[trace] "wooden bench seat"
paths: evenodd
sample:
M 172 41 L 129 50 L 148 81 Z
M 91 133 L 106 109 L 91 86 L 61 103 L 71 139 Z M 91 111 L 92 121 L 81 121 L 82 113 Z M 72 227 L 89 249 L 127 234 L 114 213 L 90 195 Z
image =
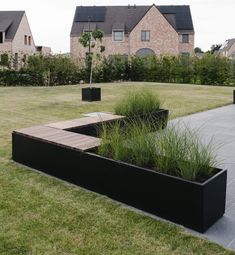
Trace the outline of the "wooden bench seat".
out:
M 56 144 L 60 146 L 64 146 L 80 150 L 81 151 L 85 151 L 98 147 L 100 144 L 100 139 L 95 137 L 75 133 L 63 130 L 50 127 L 46 126 L 34 126 L 36 127 L 27 128 L 16 130 L 12 133 L 43 141 L 47 143 L 51 143 Z
M 100 115 L 98 114 L 94 116 L 90 117 L 85 117 L 77 119 L 70 120 L 53 123 L 47 124 L 44 126 L 65 130 L 70 130 L 74 129 L 88 126 L 93 125 L 97 125 L 102 123 L 114 121 L 123 119 L 125 118 L 124 116 L 116 115 L 108 113 L 101 113 Z
M 87 127 L 91 127 L 97 125 L 99 125 L 106 122 L 110 122 L 126 118 L 123 116 L 116 115 L 109 113 L 91 113 L 91 115 L 82 118 L 71 120 L 64 121 L 37 126 L 26 128 L 21 129 L 13 131 L 13 135 L 14 134 L 42 141 L 46 143 L 52 143 L 60 146 L 64 146 L 82 151 L 87 151 L 95 148 L 99 146 L 101 142 L 99 138 L 77 132 L 75 133 L 75 129 Z

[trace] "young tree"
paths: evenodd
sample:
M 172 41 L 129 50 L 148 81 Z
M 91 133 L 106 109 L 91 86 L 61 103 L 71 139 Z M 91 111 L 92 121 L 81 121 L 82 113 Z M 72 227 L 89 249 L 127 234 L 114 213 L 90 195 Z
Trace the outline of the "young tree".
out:
M 83 32 L 79 40 L 79 41 L 82 45 L 84 48 L 88 48 L 88 51 L 86 57 L 86 61 L 90 75 L 89 82 L 91 87 L 92 80 L 92 76 L 93 62 L 94 56 L 96 56 L 98 55 L 97 51 L 101 53 L 105 51 L 105 47 L 102 44 L 104 33 L 102 30 L 98 29 L 96 29 L 92 31 L 91 32 L 89 28 L 89 32 Z M 93 53 L 95 53 L 94 51 L 96 50 L 96 54 Z M 92 53 L 92 49 L 94 49 L 93 51 Z

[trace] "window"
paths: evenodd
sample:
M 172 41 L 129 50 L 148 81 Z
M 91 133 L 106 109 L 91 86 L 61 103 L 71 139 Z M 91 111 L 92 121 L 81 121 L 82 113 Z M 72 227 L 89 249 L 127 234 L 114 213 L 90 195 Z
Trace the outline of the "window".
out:
M 113 40 L 116 41 L 123 41 L 124 37 L 124 32 L 122 31 L 114 31 L 113 34 Z
M 31 36 L 29 36 L 28 39 L 28 44 L 31 45 Z
M 182 43 L 189 43 L 189 34 L 182 34 Z
M 140 57 L 151 56 L 155 55 L 155 53 L 152 49 L 148 48 L 143 48 L 139 49 L 136 53 L 136 55 Z
M 25 35 L 24 38 L 24 44 L 27 45 L 27 35 Z
M 0 32 L 0 43 L 3 43 L 3 32 Z
M 141 41 L 150 41 L 150 31 L 141 31 Z

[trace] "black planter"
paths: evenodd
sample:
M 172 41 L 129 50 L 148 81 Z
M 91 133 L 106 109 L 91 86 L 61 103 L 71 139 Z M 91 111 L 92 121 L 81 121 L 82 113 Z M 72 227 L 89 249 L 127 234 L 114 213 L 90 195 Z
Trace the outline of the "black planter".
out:
M 189 181 L 125 163 L 99 156 L 93 153 L 86 153 L 70 148 L 61 146 L 57 144 L 47 143 L 41 140 L 29 137 L 13 132 L 13 160 L 46 173 L 99 193 L 137 208 L 201 232 L 205 231 L 217 220 L 224 214 L 225 206 L 227 171 L 218 169 L 215 175 L 203 183 L 198 183 Z
M 110 124 L 117 122 L 119 122 L 124 128 L 126 123 L 134 121 L 136 122 L 141 121 L 145 121 L 150 120 L 148 121 L 153 122 L 153 131 L 154 131 L 159 128 L 165 128 L 167 125 L 168 120 L 169 110 L 163 109 L 159 109 L 161 110 L 152 113 L 148 115 L 141 115 L 135 116 L 130 118 L 126 117 L 124 119 L 120 120 L 109 121 L 109 125 Z M 70 129 L 68 129 L 69 131 L 82 134 L 98 137 L 99 134 L 102 129 L 103 124 L 101 123 L 99 124 L 93 125 L 89 125 L 82 127 L 78 127 Z
M 91 87 L 85 87 L 87 88 L 82 88 L 82 101 L 90 101 L 88 102 L 97 101 L 101 101 L 101 88 Z
M 136 115 L 129 117 L 126 118 L 126 120 L 130 122 L 132 121 L 136 122 L 143 121 L 148 121 L 149 123 L 153 123 L 153 127 L 156 129 L 161 128 L 165 128 L 167 125 L 169 113 L 169 110 L 163 109 L 159 109 L 158 111 L 152 112 L 148 114 L 143 114 Z

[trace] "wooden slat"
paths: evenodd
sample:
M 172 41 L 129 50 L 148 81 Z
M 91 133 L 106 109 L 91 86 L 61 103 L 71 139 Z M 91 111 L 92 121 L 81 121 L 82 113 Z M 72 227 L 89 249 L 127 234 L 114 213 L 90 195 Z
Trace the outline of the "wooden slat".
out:
M 54 123 L 49 124 L 41 126 L 37 126 L 33 127 L 20 129 L 15 131 L 14 132 L 37 139 L 45 141 L 47 143 L 51 143 L 78 149 L 84 151 L 94 148 L 100 145 L 101 141 L 99 138 L 81 134 L 71 132 L 66 130 L 92 125 L 99 124 L 104 122 L 109 121 L 119 120 L 125 117 L 108 113 L 103 113 L 99 115 L 99 114 L 93 116 L 80 118 L 80 119 L 71 120 Z
M 86 151 L 86 150 L 94 148 L 99 146 L 101 142 L 102 141 L 98 138 L 93 137 L 80 134 L 73 133 L 72 132 L 73 136 L 70 135 L 70 136 L 59 138 L 60 137 L 49 139 L 47 137 L 46 141 L 60 145 L 78 149 L 82 151 Z M 71 132 L 67 132 L 70 133 L 71 135 Z
M 16 130 L 13 132 L 19 133 L 30 136 L 45 135 L 54 134 L 58 132 L 58 129 L 53 128 L 45 126 L 37 126 L 33 127 L 27 128 Z
M 93 125 L 101 123 L 108 121 L 120 120 L 126 117 L 118 115 L 116 115 L 106 113 L 108 114 L 101 114 L 100 116 L 86 117 L 81 118 L 77 119 L 59 122 L 47 124 L 46 126 L 64 130 L 72 129 L 80 127 L 88 126 L 89 125 Z
M 100 139 L 95 137 L 85 135 L 71 132 L 50 127 L 44 126 L 36 126 L 34 127 L 21 129 L 14 131 L 14 132 L 40 140 L 44 141 L 46 143 L 51 143 L 56 144 L 61 146 L 65 146 L 77 149 L 82 151 L 86 151 L 90 149 L 94 148 L 100 145 Z

